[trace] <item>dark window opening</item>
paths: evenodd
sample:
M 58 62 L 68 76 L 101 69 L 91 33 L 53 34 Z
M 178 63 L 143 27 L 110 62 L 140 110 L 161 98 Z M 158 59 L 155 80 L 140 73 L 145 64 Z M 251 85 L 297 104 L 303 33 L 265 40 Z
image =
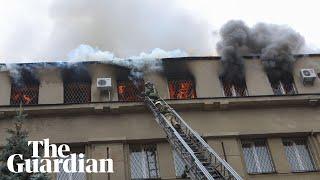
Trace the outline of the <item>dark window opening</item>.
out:
M 64 103 L 67 104 L 76 104 L 87 103 L 91 102 L 91 83 L 89 82 L 65 82 L 64 85 Z
M 247 87 L 245 81 L 239 83 L 235 83 L 223 81 L 221 81 L 223 87 L 224 95 L 227 97 L 233 97 L 244 96 L 248 96 Z
M 25 70 L 21 70 L 20 74 L 21 78 L 17 79 L 12 79 L 11 89 L 10 104 L 13 105 L 17 105 L 21 104 L 26 105 L 38 104 L 39 90 L 39 82 L 29 71 Z
M 69 70 L 65 70 L 62 72 L 64 83 L 63 81 L 64 91 L 64 103 L 67 104 L 76 104 L 87 103 L 91 102 L 91 79 L 87 71 L 83 70 L 79 70 L 67 69 Z
M 140 99 L 141 94 L 144 90 L 144 82 L 143 80 L 139 80 L 134 82 L 130 80 L 118 80 L 117 82 L 118 100 L 121 101 L 141 101 L 141 97 Z
M 184 79 L 186 80 L 180 79 L 170 79 L 172 80 L 168 80 L 169 89 L 170 99 L 193 99 L 197 97 L 196 95 L 195 82 L 191 79 Z

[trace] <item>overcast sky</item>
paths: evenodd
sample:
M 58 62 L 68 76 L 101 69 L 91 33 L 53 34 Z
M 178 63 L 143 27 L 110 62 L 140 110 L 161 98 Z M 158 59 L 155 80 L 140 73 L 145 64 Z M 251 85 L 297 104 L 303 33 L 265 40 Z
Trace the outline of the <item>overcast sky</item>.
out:
M 241 19 L 251 26 L 258 22 L 288 25 L 304 36 L 309 47 L 317 50 L 320 46 L 320 30 L 318 10 L 320 6 L 319 0 L 198 0 L 27 0 L 0 0 L 0 62 L 6 62 L 19 59 L 25 61 L 32 59 L 37 61 L 46 60 L 64 59 L 70 51 L 76 48 L 81 44 L 87 44 L 105 51 L 114 52 L 116 56 L 125 57 L 136 55 L 142 52 L 150 52 L 155 48 L 160 48 L 168 51 L 178 49 L 187 52 L 190 56 L 201 55 L 215 55 L 215 44 L 218 40 L 218 32 L 220 27 L 230 19 Z

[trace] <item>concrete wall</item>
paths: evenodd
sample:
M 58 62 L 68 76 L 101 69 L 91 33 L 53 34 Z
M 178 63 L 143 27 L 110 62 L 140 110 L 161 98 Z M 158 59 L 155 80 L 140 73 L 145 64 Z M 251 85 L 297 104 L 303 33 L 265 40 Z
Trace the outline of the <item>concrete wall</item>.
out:
M 318 166 L 320 162 L 320 107 L 303 104 L 292 108 L 290 103 L 295 97 L 288 96 L 283 98 L 288 101 L 283 106 L 271 107 L 267 105 L 269 101 L 279 102 L 273 97 L 258 100 L 246 99 L 222 99 L 220 104 L 195 104 L 201 100 L 181 101 L 174 101 L 179 112 L 189 125 L 207 140 L 208 144 L 214 148 L 221 156 L 226 159 L 237 172 L 246 179 L 291 179 L 295 180 L 302 179 L 319 179 L 320 175 L 316 172 L 304 173 L 291 173 L 290 168 L 284 153 L 281 137 L 304 134 L 309 136 L 310 142 Z M 94 110 L 88 112 L 83 110 L 80 105 L 64 105 L 65 109 L 55 110 L 62 105 L 45 106 L 42 104 L 63 104 L 63 86 L 59 70 L 55 69 L 48 71 L 43 69 L 38 72 L 40 80 L 39 97 L 39 103 L 43 106 L 26 107 L 31 113 L 24 127 L 29 131 L 30 139 L 34 140 L 48 138 L 53 143 L 83 144 L 88 158 L 105 158 L 106 153 L 113 159 L 116 172 L 110 175 L 102 174 L 91 174 L 87 176 L 89 180 L 110 179 L 130 179 L 129 148 L 129 143 L 156 143 L 161 179 L 175 179 L 172 151 L 169 145 L 165 140 L 166 136 L 156 123 L 152 114 L 136 103 L 125 103 L 127 111 L 104 109 L 98 109 L 99 103 L 84 105 Z M 246 171 L 240 140 L 247 137 L 266 137 L 277 173 L 272 174 L 249 175 Z M 195 78 L 196 84 L 197 97 L 203 98 L 214 97 L 222 97 L 223 93 L 219 80 L 220 62 L 215 60 L 193 60 L 186 62 Z M 255 59 L 245 60 L 247 88 L 250 96 L 272 95 L 273 93 L 261 62 Z M 116 68 L 108 65 L 96 64 L 91 64 L 87 67 L 92 78 L 91 97 L 92 102 L 106 102 L 110 101 L 106 95 L 101 93 L 96 87 L 96 77 L 112 77 L 112 83 L 116 85 L 117 75 Z M 320 79 L 316 79 L 314 86 L 304 86 L 300 80 L 299 69 L 304 68 L 315 68 L 317 72 L 320 72 L 318 65 L 320 58 L 316 57 L 298 59 L 295 65 L 293 75 L 299 93 L 320 93 Z M 13 109 L 2 106 L 0 110 L 0 147 L 5 145 L 6 129 L 12 127 L 12 121 L 7 118 L 14 113 Z M 145 75 L 145 81 L 149 80 L 155 83 L 160 95 L 165 98 L 169 98 L 167 80 L 161 73 L 150 73 Z M 10 105 L 10 79 L 7 72 L 0 72 L 0 105 Z M 242 102 L 257 104 L 265 103 L 265 107 L 245 106 L 240 106 L 236 108 L 222 108 L 223 105 L 228 106 L 229 101 L 235 104 Z M 118 101 L 116 86 L 112 86 L 111 101 Z M 307 102 L 311 99 L 319 99 L 318 96 L 307 96 L 297 102 Z M 110 107 L 121 105 L 110 102 Z M 185 104 L 185 108 L 178 108 Z M 220 108 L 211 108 L 216 106 Z
M 220 62 L 217 60 L 196 60 L 185 61 L 190 71 L 195 77 L 197 97 L 201 98 L 214 97 L 222 97 L 223 95 L 222 88 L 219 80 L 220 66 Z M 38 72 L 37 71 L 40 82 L 39 97 L 39 104 L 58 104 L 63 103 L 63 85 L 59 69 L 43 69 Z M 245 66 L 246 80 L 249 96 L 273 95 L 273 92 L 260 60 L 256 59 L 247 59 L 245 62 Z M 117 79 L 117 69 L 116 67 L 104 64 L 88 64 L 88 69 L 92 78 L 91 99 L 92 102 L 105 102 L 109 101 L 108 93 L 102 93 L 96 86 L 96 79 L 99 77 L 111 77 L 113 86 L 111 93 L 111 101 L 117 101 L 118 99 L 116 83 Z M 314 68 L 316 72 L 320 72 L 320 57 L 305 57 L 303 58 L 299 58 L 294 65 L 293 75 L 297 89 L 300 94 L 311 93 L 320 93 L 320 79 L 317 77 L 313 86 L 304 86 L 300 77 L 300 68 Z M 156 84 L 160 95 L 165 98 L 169 98 L 168 86 L 166 77 L 159 73 L 149 73 L 144 76 L 145 81 L 150 81 Z M 0 89 L 0 105 L 10 105 L 10 94 L 11 84 L 8 72 L 0 72 L 0 79 L 1 84 Z

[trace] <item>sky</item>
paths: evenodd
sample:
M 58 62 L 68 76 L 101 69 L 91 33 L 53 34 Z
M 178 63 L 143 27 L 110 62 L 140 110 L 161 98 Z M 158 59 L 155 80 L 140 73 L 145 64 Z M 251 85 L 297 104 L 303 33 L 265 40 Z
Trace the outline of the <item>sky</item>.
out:
M 156 48 L 171 51 L 178 49 L 186 53 L 190 56 L 205 56 L 216 55 L 215 45 L 219 40 L 219 28 L 229 20 L 235 19 L 243 20 L 247 25 L 252 26 L 257 22 L 261 22 L 284 25 L 288 25 L 304 36 L 311 53 L 320 53 L 320 27 L 317 14 L 320 3 L 318 0 L 241 0 L 122 0 L 32 0 L 25 1 L 21 0 L 0 0 L 0 62 L 54 61 L 66 59 L 71 52 L 82 44 L 113 53 L 118 57 L 126 57 L 137 56 L 143 52 L 150 53 Z

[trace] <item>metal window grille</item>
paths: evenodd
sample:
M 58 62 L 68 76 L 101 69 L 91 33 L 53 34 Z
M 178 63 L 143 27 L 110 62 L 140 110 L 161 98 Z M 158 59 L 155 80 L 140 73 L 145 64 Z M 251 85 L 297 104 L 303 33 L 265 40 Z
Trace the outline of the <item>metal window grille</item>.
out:
M 91 83 L 89 82 L 65 82 L 64 85 L 64 103 L 67 104 L 76 104 L 87 103 L 91 101 Z
M 174 158 L 175 171 L 176 177 L 181 177 L 185 174 L 187 169 L 186 170 L 186 165 L 174 149 L 173 151 L 173 160 Z
M 86 180 L 86 173 L 84 172 L 69 173 L 64 171 L 62 165 L 64 164 L 59 164 L 59 173 L 57 173 L 56 180 Z M 68 166 L 69 169 L 71 169 L 71 163 L 69 163 Z M 77 166 L 76 169 L 79 170 L 79 165 L 77 162 Z M 77 155 L 77 160 L 75 161 L 78 161 L 80 159 Z
M 173 99 L 191 99 L 196 98 L 196 95 L 195 84 L 193 80 L 169 80 L 168 82 L 169 86 L 169 90 L 170 98 Z
M 246 96 L 248 95 L 246 85 L 238 86 L 240 85 L 235 85 L 230 83 L 222 82 L 223 92 L 224 90 L 224 95 L 227 97 Z
M 306 138 L 284 138 L 283 141 L 283 145 L 284 145 L 287 158 L 293 172 L 310 171 L 314 171 L 315 169 L 315 165 L 309 148 L 308 143 Z
M 141 101 L 141 99 L 139 97 L 144 90 L 144 82 L 143 80 L 137 81 L 135 83 L 130 80 L 122 80 L 117 82 L 117 86 L 118 96 L 119 101 Z
M 284 83 L 280 81 L 276 82 L 278 83 L 272 83 L 271 86 L 275 95 L 283 95 L 296 94 L 297 92 L 295 88 L 295 87 L 294 83 Z
M 131 175 L 131 179 L 145 179 L 156 178 L 160 178 L 157 158 L 156 145 L 154 144 L 150 144 L 148 145 L 130 145 L 130 159 Z
M 39 86 L 39 84 L 25 84 L 20 86 L 13 84 L 12 83 L 11 90 L 10 105 L 19 105 L 21 102 L 23 105 L 34 104 L 38 104 Z
M 268 147 L 265 139 L 257 139 L 255 140 L 246 140 L 242 141 L 242 146 L 244 157 L 244 158 L 248 173 L 268 173 L 273 172 L 275 171 L 274 167 Z

